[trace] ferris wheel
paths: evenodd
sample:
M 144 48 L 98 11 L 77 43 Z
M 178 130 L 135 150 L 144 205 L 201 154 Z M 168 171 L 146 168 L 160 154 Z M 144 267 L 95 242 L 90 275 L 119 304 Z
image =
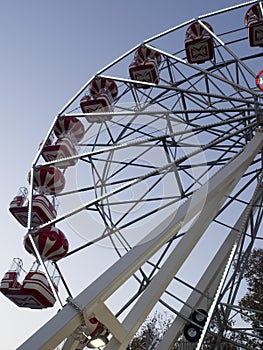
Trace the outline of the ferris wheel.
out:
M 35 257 L 37 267 L 31 270 L 22 281 L 18 279 L 23 265 L 18 259 L 1 281 L 1 292 L 20 307 L 41 308 L 51 307 L 57 302 L 62 309 L 18 349 L 83 349 L 87 347 L 112 349 L 125 349 L 148 315 L 159 308 L 173 314 L 173 321 L 156 348 L 162 350 L 172 349 L 175 344 L 181 349 L 199 349 L 205 339 L 212 339 L 214 345 L 235 342 L 226 335 L 231 320 L 240 321 L 240 310 L 237 306 L 238 294 L 242 281 L 241 275 L 251 251 L 259 236 L 263 211 L 262 157 L 263 135 L 263 63 L 263 2 L 251 1 L 190 20 L 144 41 L 95 74 L 76 94 L 58 114 L 40 146 L 29 174 L 29 194 L 24 187 L 10 204 L 10 212 L 27 230 L 24 241 L 25 249 Z M 62 270 L 68 262 L 73 265 L 79 258 L 87 273 L 80 276 L 86 287 L 75 296 Z M 92 264 L 99 265 L 105 252 L 113 256 L 105 271 L 91 283 L 89 279 L 89 256 L 93 256 Z M 210 333 L 209 324 L 214 314 L 220 312 L 222 323 L 217 333 Z M 105 342 L 94 344 L 98 337 Z M 92 253 L 95 249 L 97 253 L 97 262 Z M 61 291 L 67 296 L 62 301 Z

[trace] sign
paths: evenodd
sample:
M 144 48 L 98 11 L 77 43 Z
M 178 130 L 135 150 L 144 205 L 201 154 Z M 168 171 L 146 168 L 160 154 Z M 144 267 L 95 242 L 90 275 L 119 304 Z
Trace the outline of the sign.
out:
M 259 89 L 263 91 L 263 70 L 261 70 L 258 74 L 256 78 L 256 84 Z

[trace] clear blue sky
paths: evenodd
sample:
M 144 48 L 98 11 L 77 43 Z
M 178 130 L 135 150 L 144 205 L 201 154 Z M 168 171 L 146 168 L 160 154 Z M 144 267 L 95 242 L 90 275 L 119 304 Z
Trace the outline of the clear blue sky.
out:
M 240 3 L 238 0 L 211 1 L 203 0 L 196 1 L 162 0 L 127 1 L 50 0 L 43 1 L 31 0 L 7 0 L 1 2 L 0 15 L 0 46 L 1 50 L 0 69 L 0 111 L 2 127 L 1 131 L 1 206 L 0 215 L 2 243 L 0 249 L 0 279 L 9 267 L 13 257 L 21 256 L 25 261 L 25 267 L 29 268 L 33 260 L 24 250 L 22 242 L 25 231 L 8 213 L 8 206 L 11 199 L 16 193 L 19 187 L 27 184 L 26 178 L 39 144 L 48 130 L 51 122 L 60 109 L 90 77 L 107 64 L 137 44 L 150 37 L 189 19 L 208 12 Z M 0 294 L 1 325 L 0 336 L 1 349 L 13 350 L 58 310 L 44 311 L 21 310 Z M 179 50 L 183 43 L 175 43 L 175 48 Z

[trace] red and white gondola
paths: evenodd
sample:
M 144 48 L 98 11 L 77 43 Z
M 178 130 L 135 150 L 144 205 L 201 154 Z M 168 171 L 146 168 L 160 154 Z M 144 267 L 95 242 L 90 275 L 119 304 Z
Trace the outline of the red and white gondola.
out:
M 74 139 L 77 142 L 81 141 L 84 136 L 85 132 L 85 129 L 83 124 L 78 118 L 74 117 L 58 117 L 55 123 L 54 128 L 53 130 L 57 138 L 67 137 L 71 139 L 74 144 Z
M 67 253 L 69 248 L 69 244 L 67 238 L 61 230 L 54 226 L 47 226 L 36 233 L 33 237 L 36 246 L 41 257 L 45 260 L 57 261 L 64 257 Z M 24 238 L 24 245 L 26 250 L 31 254 L 35 256 L 35 252 L 30 240 L 29 235 L 31 233 L 27 233 Z
M 101 93 L 106 92 L 110 94 L 112 99 L 114 100 L 118 95 L 118 89 L 116 84 L 114 80 L 105 78 L 103 77 L 96 77 L 91 81 L 90 88 L 90 93 L 92 97 L 94 97 L 98 94 Z
M 135 52 L 134 56 L 134 60 L 135 60 L 140 63 L 142 63 L 146 60 L 149 59 L 153 59 L 159 67 L 162 61 L 162 55 L 158 52 L 151 48 L 144 45 L 141 45 Z
M 32 210 L 31 223 L 31 227 L 36 227 L 56 218 L 57 212 L 55 208 L 45 195 L 41 194 L 34 194 L 32 198 Z M 27 197 L 25 193 L 20 192 L 17 196 L 14 197 L 10 204 L 9 209 L 11 213 L 22 226 L 27 227 L 28 223 L 28 217 L 29 205 Z
M 214 51 L 213 40 L 210 34 L 200 23 L 196 21 L 189 26 L 186 31 L 185 38 L 185 48 L 187 59 L 189 63 L 195 63 L 200 64 L 213 59 L 214 55 Z M 213 33 L 213 29 L 209 23 L 203 21 L 202 23 Z
M 34 190 L 35 190 L 41 194 L 54 195 L 61 192 L 64 189 L 65 185 L 65 178 L 63 174 L 57 167 L 51 166 L 39 166 L 34 169 L 33 176 L 33 186 Z M 28 176 L 28 180 L 30 184 L 31 182 L 31 171 Z
M 77 350 L 81 350 L 87 348 L 85 347 L 91 348 L 96 347 L 92 345 L 91 341 L 94 341 L 94 339 L 101 339 L 102 336 L 106 339 L 107 339 L 108 331 L 104 325 L 95 317 L 91 317 L 93 318 L 88 319 L 86 323 L 86 328 L 83 333 L 81 341 L 76 349 Z
M 49 162 L 50 161 L 65 159 L 65 161 L 57 163 L 56 166 L 59 168 L 64 169 L 70 166 L 72 166 L 76 165 L 77 161 L 77 159 L 72 158 L 68 160 L 64 158 L 73 157 L 77 155 L 77 150 L 75 146 L 69 137 L 59 137 L 54 144 L 49 144 L 45 145 L 41 153 L 41 154 L 45 161 Z
M 18 280 L 22 266 L 18 265 L 15 269 L 11 269 L 6 272 L 0 284 L 0 292 L 3 294 L 15 304 L 20 307 L 27 308 L 36 309 L 40 309 L 52 307 L 55 303 L 56 300 L 51 288 L 45 275 L 42 271 L 38 270 L 30 270 L 26 275 L 24 279 L 21 283 Z
M 86 114 L 93 113 L 98 113 L 113 112 L 113 100 L 117 97 L 118 93 L 118 89 L 116 83 L 112 80 L 100 77 L 98 77 L 93 79 L 90 86 L 90 95 L 86 95 L 82 97 L 80 101 L 80 105 L 82 112 Z M 109 115 L 102 115 L 98 115 L 86 116 L 87 121 L 91 123 L 101 123 L 104 121 L 108 121 L 113 118 Z
M 245 21 L 244 19 L 245 24 L 248 28 L 248 33 L 249 43 L 251 47 L 263 47 L 263 7 L 262 3 L 260 3 L 252 6 L 248 9 L 245 15 Z
M 149 83 L 158 84 L 160 79 L 159 76 L 159 66 L 162 60 L 161 54 L 153 49 L 147 47 L 143 45 L 137 49 L 134 56 L 134 60 L 129 66 L 129 73 L 132 80 L 140 81 Z M 142 88 L 146 89 L 150 87 L 150 86 L 139 84 L 134 85 L 138 88 Z

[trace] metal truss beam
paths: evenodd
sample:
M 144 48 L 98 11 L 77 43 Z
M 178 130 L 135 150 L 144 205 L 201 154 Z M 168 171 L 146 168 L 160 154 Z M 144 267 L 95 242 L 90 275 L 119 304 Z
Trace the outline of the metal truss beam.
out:
M 256 213 L 259 208 L 257 204 L 263 193 L 262 183 L 259 183 L 249 203 L 243 211 L 236 223 L 225 239 L 225 240 L 197 284 L 195 288 L 178 314 L 173 323 L 167 331 L 164 337 L 155 350 L 163 350 L 172 349 L 174 344 L 181 334 L 184 326 L 192 311 L 198 308 L 207 309 L 211 304 L 218 285 L 223 275 L 225 268 L 231 258 L 232 259 L 240 244 L 241 236 L 245 233 L 246 225 L 251 214 L 256 215 Z M 196 347 L 196 344 L 188 345 L 189 350 Z
M 221 206 L 226 199 L 226 196 L 231 192 L 255 157 L 263 145 L 263 134 L 260 129 L 254 137 L 237 156 L 232 159 L 227 165 L 223 167 L 206 183 L 193 193 L 193 195 L 181 205 L 175 213 L 171 215 L 162 222 L 154 229 L 138 244 L 116 262 L 104 273 L 73 300 L 77 308 L 72 307 L 72 303 L 69 303 L 30 338 L 17 349 L 20 350 L 49 350 L 53 349 L 61 343 L 64 339 L 69 337 L 80 325 L 83 325 L 83 319 L 95 315 L 109 330 L 113 337 L 107 348 L 110 349 L 111 344 L 116 343 L 115 350 L 124 349 L 124 345 L 144 320 L 143 317 L 152 305 L 147 303 L 143 309 L 138 312 L 132 310 L 121 327 L 118 321 L 112 322 L 114 318 L 113 314 L 105 308 L 104 302 L 133 274 L 181 229 L 186 224 L 204 209 L 207 210 L 207 204 L 212 203 L 211 208 L 209 211 L 210 219 L 216 212 L 217 206 L 212 199 L 216 197 Z M 152 293 L 156 299 L 164 289 L 171 277 L 173 267 L 167 263 L 166 268 L 162 271 L 163 277 L 162 290 L 154 283 L 153 285 L 157 288 L 147 292 L 148 296 Z M 138 309 L 145 297 L 142 296 L 135 305 Z M 193 242 L 189 242 L 189 250 L 193 244 Z M 192 241 L 191 234 L 186 236 Z M 200 231 L 202 231 L 201 218 L 200 221 Z M 120 329 L 122 336 L 117 336 Z M 200 239 L 197 235 L 196 240 Z M 201 213 L 200 218 L 204 216 Z

